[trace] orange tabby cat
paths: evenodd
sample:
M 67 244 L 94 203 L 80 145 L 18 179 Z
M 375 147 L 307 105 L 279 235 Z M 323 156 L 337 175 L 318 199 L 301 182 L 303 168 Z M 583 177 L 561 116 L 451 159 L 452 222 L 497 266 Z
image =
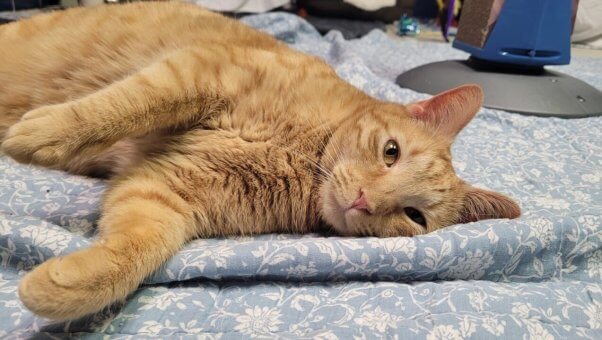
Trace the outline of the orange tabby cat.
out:
M 281 232 L 303 233 L 316 230 L 323 222 L 342 235 L 413 236 L 453 224 L 488 218 L 515 218 L 521 213 L 517 205 L 505 196 L 469 186 L 454 174 L 449 148 L 456 134 L 474 117 L 482 101 L 482 90 L 476 86 L 464 86 L 406 107 L 373 99 L 342 80 L 322 60 L 294 51 L 270 37 L 235 21 L 193 6 L 177 3 L 140 3 L 51 13 L 0 27 L 0 133 L 3 151 L 19 161 L 65 170 L 75 174 L 111 177 L 102 208 L 98 241 L 91 247 L 44 263 L 23 278 L 18 292 L 24 304 L 39 315 L 55 319 L 71 319 L 95 312 L 132 292 L 151 273 L 194 237 Z

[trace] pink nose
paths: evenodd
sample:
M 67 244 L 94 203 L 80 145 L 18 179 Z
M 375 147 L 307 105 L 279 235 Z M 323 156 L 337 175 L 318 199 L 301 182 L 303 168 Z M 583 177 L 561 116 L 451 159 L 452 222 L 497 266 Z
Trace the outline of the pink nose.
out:
M 360 188 L 359 194 L 355 201 L 351 205 L 350 209 L 362 210 L 368 212 L 369 212 L 367 199 L 365 194 Z

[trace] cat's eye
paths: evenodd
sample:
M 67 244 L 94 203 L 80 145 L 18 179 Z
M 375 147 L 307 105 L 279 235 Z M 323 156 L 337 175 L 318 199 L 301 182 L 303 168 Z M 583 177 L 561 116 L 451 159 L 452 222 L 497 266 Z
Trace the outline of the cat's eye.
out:
M 393 140 L 389 140 L 385 145 L 383 152 L 384 161 L 387 166 L 389 167 L 393 165 L 397 160 L 399 157 L 399 148 L 397 142 Z
M 418 210 L 414 208 L 410 207 L 406 207 L 405 209 L 404 207 L 404 211 L 409 218 L 414 222 L 424 227 L 426 227 L 426 220 L 423 214 Z

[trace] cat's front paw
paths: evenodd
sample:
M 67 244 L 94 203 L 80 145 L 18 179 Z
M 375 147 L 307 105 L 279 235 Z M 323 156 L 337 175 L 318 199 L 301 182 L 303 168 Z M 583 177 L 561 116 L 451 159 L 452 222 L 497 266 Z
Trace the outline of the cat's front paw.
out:
M 77 129 L 69 118 L 64 110 L 63 105 L 53 105 L 39 108 L 31 111 L 26 114 L 20 122 L 12 126 L 7 132 L 4 140 L 1 146 L 4 152 L 16 160 L 23 163 L 30 163 L 47 166 L 57 166 L 63 163 L 73 151 L 72 136 L 77 133 Z
M 50 259 L 26 275 L 21 281 L 19 285 L 19 296 L 24 305 L 31 311 L 40 316 L 52 319 L 59 320 L 65 319 L 66 316 L 63 307 L 66 301 L 65 290 L 59 283 L 54 281 L 50 274 L 59 259 Z
M 104 282 L 92 271 L 96 268 L 88 266 L 90 261 L 94 262 L 95 259 L 83 258 L 77 254 L 64 257 L 49 259 L 24 277 L 19 284 L 19 298 L 28 309 L 39 316 L 60 321 L 76 319 L 99 310 L 107 303 L 107 290 L 113 288 L 109 282 Z

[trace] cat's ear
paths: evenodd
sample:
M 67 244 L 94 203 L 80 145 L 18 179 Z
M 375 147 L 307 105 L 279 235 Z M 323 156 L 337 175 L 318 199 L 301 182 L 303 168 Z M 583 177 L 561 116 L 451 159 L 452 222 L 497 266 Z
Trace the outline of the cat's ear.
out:
M 453 138 L 466 126 L 479 110 L 483 102 L 483 92 L 480 86 L 472 84 L 473 85 L 464 85 L 439 94 L 429 99 L 417 102 L 407 105 L 407 108 L 412 118 L 424 122 L 429 129 L 439 135 L 451 138 Z
M 513 200 L 499 193 L 494 192 L 478 188 L 465 184 L 466 193 L 463 202 L 463 209 L 462 209 L 459 223 L 473 222 L 486 219 L 498 219 L 505 218 L 512 219 L 521 216 L 521 209 Z

